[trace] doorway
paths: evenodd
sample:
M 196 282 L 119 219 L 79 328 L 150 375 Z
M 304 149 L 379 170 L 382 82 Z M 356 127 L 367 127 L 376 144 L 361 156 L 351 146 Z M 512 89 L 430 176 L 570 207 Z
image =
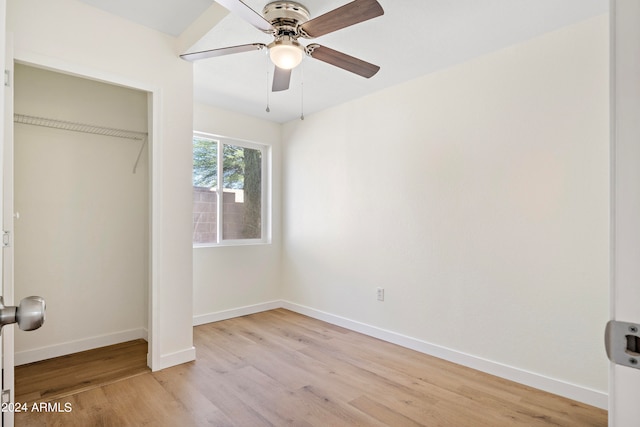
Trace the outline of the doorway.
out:
M 15 165 L 14 170 L 15 206 L 15 298 L 35 294 L 43 296 L 47 302 L 47 320 L 41 329 L 29 334 L 17 334 L 15 344 L 15 363 L 19 365 L 138 339 L 147 340 L 149 327 L 150 223 L 149 145 L 147 139 L 149 117 L 147 92 L 16 63 L 15 73 L 14 126 Z

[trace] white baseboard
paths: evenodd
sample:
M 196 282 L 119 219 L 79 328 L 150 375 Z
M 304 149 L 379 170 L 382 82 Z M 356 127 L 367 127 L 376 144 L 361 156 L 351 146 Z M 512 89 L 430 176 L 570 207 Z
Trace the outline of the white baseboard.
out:
M 195 326 L 243 316 L 279 308 L 282 308 L 282 301 L 278 300 L 277 301 L 273 301 L 241 307 L 212 313 L 201 315 L 193 316 L 193 325 Z
M 54 345 L 30 350 L 18 351 L 15 352 L 15 364 L 16 366 L 48 359 L 115 344 L 138 339 L 148 340 L 148 331 L 143 328 L 137 328 L 88 338 L 84 339 L 71 341 Z
M 172 353 L 160 356 L 157 363 L 150 364 L 152 371 L 157 371 L 185 363 L 193 361 L 196 359 L 196 351 L 195 347 L 190 347 L 190 348 Z
M 298 313 L 389 342 L 480 371 L 580 402 L 606 410 L 608 406 L 608 394 L 600 391 L 594 390 L 548 377 L 496 362 L 481 358 L 390 331 L 298 304 L 287 301 L 281 301 L 281 307 Z

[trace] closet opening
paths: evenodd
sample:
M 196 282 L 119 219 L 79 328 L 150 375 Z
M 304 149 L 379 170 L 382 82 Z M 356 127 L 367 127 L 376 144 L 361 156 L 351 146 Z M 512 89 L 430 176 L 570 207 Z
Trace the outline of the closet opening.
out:
M 86 362 L 95 365 L 95 377 L 101 377 L 109 369 L 107 361 L 123 355 L 115 371 L 132 372 L 125 366 L 127 359 L 146 370 L 150 324 L 151 228 L 151 206 L 149 123 L 149 92 L 16 63 L 14 73 L 14 254 L 15 299 L 19 300 L 25 295 L 40 295 L 47 301 L 47 319 L 40 331 L 15 335 L 16 393 L 23 387 L 22 367 L 65 356 L 55 370 L 64 371 L 64 363 L 81 354 Z

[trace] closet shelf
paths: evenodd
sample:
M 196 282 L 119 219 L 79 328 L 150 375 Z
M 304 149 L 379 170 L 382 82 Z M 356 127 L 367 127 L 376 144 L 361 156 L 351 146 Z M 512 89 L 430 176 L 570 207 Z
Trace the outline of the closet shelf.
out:
M 147 133 L 92 125 L 88 124 L 51 119 L 20 114 L 14 114 L 14 123 L 26 124 L 70 131 L 109 136 L 134 140 L 141 141 L 145 141 L 147 137 Z

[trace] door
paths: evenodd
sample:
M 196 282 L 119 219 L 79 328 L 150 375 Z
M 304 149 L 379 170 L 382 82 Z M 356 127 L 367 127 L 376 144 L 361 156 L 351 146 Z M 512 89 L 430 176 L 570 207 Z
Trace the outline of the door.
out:
M 0 221 L 4 231 L 8 217 L 12 223 L 12 215 L 8 216 L 6 212 L 13 210 L 12 203 L 7 203 L 7 195 L 4 190 L 6 185 L 11 186 L 12 172 L 5 169 L 7 165 L 11 163 L 13 145 L 12 140 L 13 118 L 13 100 L 11 87 L 5 82 L 0 88 L 2 94 L 0 104 L 0 135 L 2 142 L 0 146 L 0 189 L 2 189 L 2 197 L 0 197 Z M 13 352 L 13 327 L 2 328 L 0 343 L 0 364 L 2 368 L 2 404 L 13 402 L 14 365 Z M 2 286 L 0 286 L 0 294 L 3 298 L 6 305 L 13 305 L 13 292 L 11 251 L 3 248 L 0 260 L 0 271 L 2 271 Z M 6 0 L 0 0 L 0 58 L 1 70 L 7 70 L 9 65 L 12 69 L 13 60 L 6 36 Z M 4 411 L 3 406 L 2 417 L 2 427 L 10 427 L 14 425 L 13 413 Z M 4 390 L 9 390 L 9 395 L 4 394 Z M 10 77 L 10 69 L 6 76 Z
M 613 320 L 640 325 L 640 0 L 611 0 L 611 110 L 611 176 L 612 182 L 611 219 L 612 223 L 611 232 L 611 315 Z M 609 425 L 617 427 L 637 426 L 640 419 L 640 406 L 637 401 L 640 394 L 640 369 L 612 363 L 610 370 L 609 405 Z M 624 335 L 631 337 L 632 341 L 625 350 L 629 362 L 639 365 L 640 358 L 635 355 L 639 348 L 634 348 L 633 329 L 638 326 L 625 326 Z

